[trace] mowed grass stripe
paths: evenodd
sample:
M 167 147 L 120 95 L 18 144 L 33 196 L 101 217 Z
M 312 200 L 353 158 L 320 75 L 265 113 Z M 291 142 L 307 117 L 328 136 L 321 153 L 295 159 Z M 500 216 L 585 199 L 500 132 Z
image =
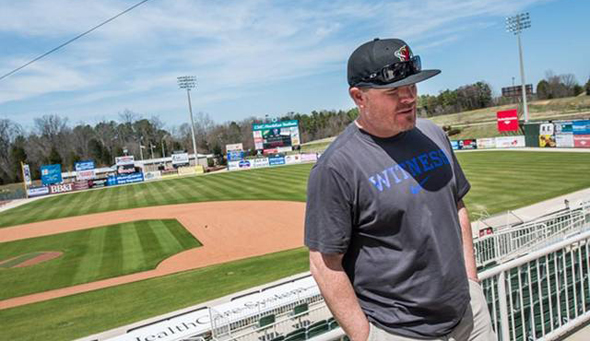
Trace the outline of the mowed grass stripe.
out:
M 91 279 L 100 278 L 100 273 L 101 263 L 100 261 L 101 257 L 96 255 L 104 255 L 103 252 L 105 248 L 105 243 L 108 229 L 102 228 L 96 228 L 94 229 L 89 229 L 88 239 L 84 241 L 84 256 L 80 262 L 77 270 L 72 277 L 71 285 L 78 283 L 84 283 Z M 106 254 L 107 257 L 112 255 Z
M 144 253 L 146 261 L 149 263 L 153 263 L 160 252 L 162 252 L 163 248 L 160 242 L 151 226 L 148 221 L 141 221 L 139 222 L 134 222 L 134 224 L 141 242 L 142 253 Z
M 143 265 L 147 263 L 144 255 L 142 251 L 141 243 L 138 232 L 133 223 L 126 223 L 121 226 L 122 231 L 121 235 L 122 239 L 123 250 L 121 255 L 122 257 L 122 273 L 129 273 L 136 269 L 141 269 Z
M 100 263 L 100 271 L 97 277 L 98 279 L 109 278 L 121 273 L 123 267 L 122 260 L 123 246 L 121 234 L 123 226 L 119 225 L 106 229 L 105 239 L 109 241 L 108 243 L 104 243 L 101 252 L 102 255 Z
M 172 233 L 168 230 L 167 226 L 160 221 L 150 221 L 148 223 L 151 229 L 158 240 L 161 247 L 161 252 L 164 254 L 173 254 L 178 252 L 182 250 L 182 246 Z
M 94 281 L 107 278 L 153 269 L 164 259 L 187 248 L 192 248 L 200 245 L 179 222 L 173 220 L 169 222 L 151 221 L 133 222 L 64 233 L 48 236 L 33 238 L 0 244 L 1 259 L 7 259 L 37 251 L 60 251 L 64 254 L 56 259 L 29 267 L 4 269 L 0 270 L 0 300 Z M 176 239 L 184 234 L 188 235 L 187 242 L 180 242 Z M 152 230 L 158 230 L 156 235 Z
M 175 220 L 163 220 L 161 221 L 172 234 L 177 241 L 181 246 L 182 249 L 186 250 L 200 246 L 201 244 L 187 229 L 183 228 L 178 228 L 179 222 Z
M 169 204 L 177 204 L 181 202 L 179 198 L 178 198 L 172 193 L 170 193 L 170 187 L 166 186 L 165 182 L 163 181 L 155 181 L 148 183 L 152 186 L 153 190 L 157 192 L 157 196 L 159 196 L 162 200 L 160 201 Z

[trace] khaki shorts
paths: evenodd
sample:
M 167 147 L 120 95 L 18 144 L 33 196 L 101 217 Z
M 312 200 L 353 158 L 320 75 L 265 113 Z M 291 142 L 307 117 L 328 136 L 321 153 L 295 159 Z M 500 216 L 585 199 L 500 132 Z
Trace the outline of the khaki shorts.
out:
M 459 324 L 455 327 L 451 333 L 442 337 L 427 339 L 421 339 L 401 336 L 389 333 L 370 323 L 370 333 L 367 341 L 422 341 L 426 340 L 437 341 L 496 341 L 497 338 L 493 330 L 489 313 L 481 285 L 474 281 L 469 280 L 469 288 L 471 300 L 469 306 Z

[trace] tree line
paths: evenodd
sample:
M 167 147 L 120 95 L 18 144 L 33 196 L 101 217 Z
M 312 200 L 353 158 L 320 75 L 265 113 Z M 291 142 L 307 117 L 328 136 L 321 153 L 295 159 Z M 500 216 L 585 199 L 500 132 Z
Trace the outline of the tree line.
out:
M 21 162 L 29 164 L 34 180 L 40 177 L 40 166 L 44 164 L 61 164 L 63 170 L 73 170 L 76 162 L 86 160 L 94 160 L 97 167 L 112 166 L 116 156 L 133 155 L 138 159 L 157 158 L 170 155 L 173 151 L 193 151 L 190 125 L 186 123 L 181 125 L 168 127 L 156 115 L 148 119 L 128 109 L 118 115 L 118 120 L 103 121 L 93 125 L 83 123 L 71 126 L 66 118 L 56 115 L 47 115 L 34 119 L 33 128 L 26 132 L 19 124 L 8 119 L 0 119 L 0 184 L 22 182 Z M 195 115 L 195 130 L 198 153 L 212 154 L 222 162 L 226 144 L 243 143 L 245 149 L 255 154 L 252 133 L 252 123 L 264 123 L 264 119 L 251 117 L 238 121 L 216 123 L 205 113 L 200 112 Z M 447 89 L 436 95 L 423 95 L 418 98 L 419 114 L 428 117 L 477 109 L 508 103 L 512 99 L 493 97 L 491 87 L 485 82 L 482 81 L 462 86 L 454 90 Z M 355 108 L 348 110 L 329 110 L 313 111 L 308 114 L 291 112 L 276 118 L 280 120 L 299 120 L 301 143 L 338 135 L 359 115 Z M 540 99 L 564 97 L 578 94 L 585 90 L 590 94 L 590 79 L 582 88 L 571 75 L 554 75 L 549 71 L 546 78 L 538 83 L 536 96 Z

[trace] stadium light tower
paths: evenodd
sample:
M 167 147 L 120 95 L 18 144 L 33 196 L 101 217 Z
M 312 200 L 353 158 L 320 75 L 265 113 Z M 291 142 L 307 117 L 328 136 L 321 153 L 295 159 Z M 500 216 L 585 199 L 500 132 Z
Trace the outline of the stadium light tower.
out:
M 525 122 L 528 122 L 528 110 L 526 94 L 526 90 L 523 60 L 521 41 L 520 35 L 523 30 L 531 27 L 531 22 L 530 17 L 528 12 L 509 17 L 506 18 L 506 29 L 508 33 L 512 33 L 517 36 L 519 52 L 521 81 L 523 104 L 523 110 L 524 114 Z
M 196 140 L 195 136 L 193 116 L 191 103 L 190 90 L 196 87 L 196 76 L 182 76 L 177 78 L 178 84 L 180 89 L 186 89 L 187 93 L 190 120 L 192 137 L 193 148 L 195 156 L 196 165 L 198 165 L 198 156 Z

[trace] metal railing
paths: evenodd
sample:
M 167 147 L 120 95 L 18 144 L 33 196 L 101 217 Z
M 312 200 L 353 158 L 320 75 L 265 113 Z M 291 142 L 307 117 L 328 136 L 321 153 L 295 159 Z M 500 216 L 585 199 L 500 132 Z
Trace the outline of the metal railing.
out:
M 310 327 L 314 322 L 325 321 L 326 323 L 324 333 L 330 331 L 328 321 L 332 316 L 325 302 L 323 300 L 308 308 L 310 309 L 297 315 L 285 314 L 278 318 L 276 322 L 260 327 L 256 327 L 256 325 L 251 325 L 247 328 L 243 328 L 238 332 L 231 335 L 230 341 L 269 341 L 275 339 L 278 335 L 286 336 L 298 333 L 305 335 L 309 332 Z M 219 337 L 214 336 L 217 341 Z
M 526 254 L 531 251 L 561 240 L 570 235 L 590 229 L 590 203 L 586 203 L 577 208 L 554 214 L 507 229 L 496 231 L 492 234 L 480 237 L 474 240 L 474 245 L 477 267 L 486 267 L 496 264 L 500 264 L 517 257 Z
M 588 244 L 590 240 L 590 232 L 584 232 L 570 238 L 483 272 L 480 276 L 494 327 L 500 340 L 552 340 L 566 332 L 571 330 L 590 319 L 590 264 L 590 252 Z
M 587 231 L 496 267 L 481 273 L 480 277 L 494 328 L 500 341 L 555 340 L 590 320 L 590 231 Z M 344 332 L 340 329 L 312 339 L 315 341 L 339 340 L 344 336 Z

